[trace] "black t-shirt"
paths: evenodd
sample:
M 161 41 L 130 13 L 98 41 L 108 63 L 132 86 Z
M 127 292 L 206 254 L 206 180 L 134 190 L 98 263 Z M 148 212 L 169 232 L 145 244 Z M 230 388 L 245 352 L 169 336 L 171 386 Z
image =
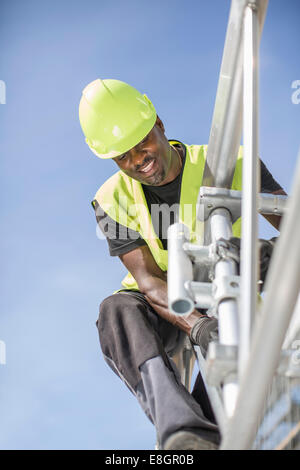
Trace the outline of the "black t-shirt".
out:
M 158 216 L 152 218 L 152 223 L 155 231 L 162 243 L 164 249 L 167 249 L 167 232 L 168 226 L 177 221 L 176 219 L 177 213 L 175 209 L 180 200 L 180 195 L 181 183 L 186 156 L 186 149 L 183 144 L 180 143 L 171 145 L 177 146 L 180 154 L 183 161 L 181 172 L 172 182 L 162 186 L 156 186 L 142 185 L 149 210 L 152 217 L 152 212 Z M 95 199 L 92 204 L 95 210 L 97 222 L 108 243 L 111 256 L 117 256 L 131 251 L 140 246 L 146 245 L 146 242 L 139 233 L 132 230 L 119 224 L 108 216 L 99 206 Z M 261 161 L 261 193 L 271 193 L 282 188 L 274 179 L 262 161 Z M 152 206 L 156 204 L 157 211 L 151 211 Z M 174 210 L 171 210 L 173 205 Z

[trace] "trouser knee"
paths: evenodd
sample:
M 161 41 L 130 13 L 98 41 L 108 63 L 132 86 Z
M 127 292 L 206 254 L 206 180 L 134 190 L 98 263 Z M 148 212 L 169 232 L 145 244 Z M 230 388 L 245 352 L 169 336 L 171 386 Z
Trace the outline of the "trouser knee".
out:
M 119 330 L 118 325 L 121 319 L 122 311 L 120 307 L 120 303 L 121 299 L 119 299 L 117 293 L 104 299 L 101 303 L 99 307 L 99 315 L 96 324 L 98 331 L 100 343 L 102 351 L 105 355 L 112 356 L 109 354 L 109 345 L 113 345 L 114 341 L 121 339 L 116 336 L 116 332 Z
M 159 317 L 145 299 L 129 294 L 117 293 L 103 300 L 100 306 L 100 311 L 97 323 L 101 348 L 107 362 L 114 365 L 114 369 L 117 369 L 123 377 L 127 378 L 128 382 L 136 384 L 140 377 L 139 366 L 149 359 L 160 355 L 164 360 L 165 364 L 169 367 L 169 360 L 166 353 L 174 349 L 178 341 L 180 332 L 176 327 Z

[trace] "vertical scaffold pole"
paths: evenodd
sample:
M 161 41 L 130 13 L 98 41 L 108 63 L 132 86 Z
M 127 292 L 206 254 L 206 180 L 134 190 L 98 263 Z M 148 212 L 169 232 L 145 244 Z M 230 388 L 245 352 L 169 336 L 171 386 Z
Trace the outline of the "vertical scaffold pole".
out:
M 222 188 L 231 188 L 242 131 L 243 93 L 243 37 L 244 13 L 249 3 L 258 9 L 258 34 L 256 47 L 258 47 L 268 2 L 267 0 L 232 0 L 218 86 L 203 178 L 203 186 Z M 223 300 L 219 305 L 218 311 L 220 343 L 229 346 L 239 346 L 239 322 L 238 307 L 236 299 Z M 212 239 L 229 238 L 226 234 L 231 233 L 232 222 L 229 211 L 223 210 L 223 216 L 219 213 L 217 219 L 215 211 L 210 215 L 205 228 L 206 237 L 205 244 L 209 244 Z M 232 415 L 238 387 L 236 376 L 229 378 L 223 388 L 225 410 L 228 416 Z M 233 261 L 228 260 L 225 271 L 223 261 L 216 264 L 215 277 L 230 276 L 236 274 L 236 268 Z M 257 152 L 257 140 L 253 141 L 253 132 L 256 116 L 252 116 L 251 133 L 250 159 L 253 153 Z M 246 325 L 243 325 L 243 340 L 246 335 L 246 344 L 244 352 L 248 351 L 247 339 L 249 335 L 248 320 L 244 317 Z M 250 229 L 253 243 L 255 228 L 255 219 L 251 217 Z M 250 295 L 253 291 L 254 282 L 253 280 Z M 244 269 L 250 270 L 247 263 Z M 220 235 L 215 235 L 217 230 Z M 254 137 L 257 138 L 257 131 Z M 213 223 L 214 219 L 218 223 Z
M 208 146 L 202 185 L 211 187 L 226 188 L 231 187 L 242 130 L 242 55 L 243 15 L 247 0 L 232 0 L 231 5 L 218 86 Z M 235 299 L 225 299 L 218 305 L 218 318 L 220 343 L 229 346 L 238 346 L 238 307 Z M 205 225 L 205 245 L 222 238 L 227 239 L 232 235 L 232 220 L 229 210 L 221 209 L 212 213 Z M 234 410 L 236 397 L 238 392 L 237 377 L 230 376 L 226 378 L 223 388 L 223 397 L 224 409 L 227 416 L 231 416 Z M 215 271 L 215 280 L 236 274 L 236 267 L 234 262 L 230 260 L 216 262 Z
M 259 26 L 257 10 L 255 5 L 249 4 L 245 9 L 244 25 L 243 96 L 243 184 L 242 207 L 242 229 L 241 252 L 241 297 L 239 323 L 240 327 L 239 368 L 239 376 L 242 375 L 249 354 L 251 333 L 257 302 L 257 284 L 258 262 L 257 244 L 258 232 L 258 160 L 258 77 L 259 43 Z
M 287 208 L 281 226 L 281 234 L 276 246 L 271 262 L 266 284 L 266 292 L 260 322 L 254 329 L 250 352 L 245 371 L 242 377 L 235 412 L 228 424 L 221 448 L 237 450 L 250 449 L 255 437 L 269 387 L 277 367 L 283 342 L 293 313 L 296 305 L 300 290 L 300 220 L 299 216 L 300 194 L 300 154 L 299 152 L 297 167 L 290 197 L 287 204 Z
M 229 346 L 238 346 L 238 305 L 236 299 L 224 299 L 219 303 L 218 310 L 219 340 L 221 344 Z M 212 241 L 216 242 L 222 238 L 229 239 L 232 235 L 232 221 L 231 216 L 228 210 L 219 208 L 213 211 L 209 219 Z M 223 397 L 224 407 L 227 417 L 233 416 L 238 390 L 237 376 L 228 375 L 223 385 Z M 219 279 L 225 277 L 237 274 L 237 266 L 234 260 L 227 259 L 217 261 L 215 268 L 215 279 Z

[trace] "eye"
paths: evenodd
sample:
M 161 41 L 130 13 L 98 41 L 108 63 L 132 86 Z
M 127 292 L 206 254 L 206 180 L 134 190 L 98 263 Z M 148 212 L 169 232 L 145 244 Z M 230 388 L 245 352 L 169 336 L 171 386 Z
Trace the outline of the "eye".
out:
M 118 161 L 121 161 L 125 160 L 126 156 L 127 158 L 127 154 L 125 154 L 121 155 L 118 159 Z

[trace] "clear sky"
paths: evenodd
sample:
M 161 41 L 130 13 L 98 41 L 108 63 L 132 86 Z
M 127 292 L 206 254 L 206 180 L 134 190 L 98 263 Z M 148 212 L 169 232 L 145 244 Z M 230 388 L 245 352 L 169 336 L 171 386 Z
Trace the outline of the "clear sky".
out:
M 78 105 L 83 87 L 96 78 L 115 78 L 128 82 L 150 97 L 165 125 L 167 136 L 190 144 L 207 143 L 209 134 L 230 4 L 228 0 L 126 0 L 103 1 L 51 0 L 2 0 L 0 6 L 0 79 L 6 84 L 6 104 L 0 104 L 1 202 L 1 295 L 0 340 L 6 343 L 6 365 L 0 365 L 0 449 L 153 449 L 155 442 L 154 429 L 124 385 L 110 370 L 101 357 L 96 323 L 99 302 L 118 288 L 125 271 L 118 258 L 109 257 L 105 240 L 97 240 L 95 218 L 90 203 L 99 186 L 117 169 L 113 161 L 101 161 L 91 153 L 85 143 L 78 121 Z M 290 189 L 299 148 L 300 104 L 292 103 L 292 82 L 299 80 L 300 0 L 270 0 L 261 44 L 260 131 L 260 153 L 267 166 L 286 191 Z M 276 231 L 262 223 L 261 236 L 275 236 Z

